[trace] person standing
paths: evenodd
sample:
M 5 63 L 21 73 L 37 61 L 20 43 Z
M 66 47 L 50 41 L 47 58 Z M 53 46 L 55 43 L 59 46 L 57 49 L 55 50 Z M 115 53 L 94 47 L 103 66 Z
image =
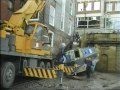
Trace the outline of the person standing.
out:
M 86 76 L 89 80 L 91 74 L 91 70 L 92 62 L 90 59 L 91 58 L 87 58 L 85 61 L 86 66 L 87 64 L 86 71 Z
M 60 53 L 60 58 L 59 58 L 61 63 L 65 63 L 66 62 L 65 51 L 66 44 L 64 42 L 63 44 L 62 42 L 61 46 L 60 50 L 61 48 Z

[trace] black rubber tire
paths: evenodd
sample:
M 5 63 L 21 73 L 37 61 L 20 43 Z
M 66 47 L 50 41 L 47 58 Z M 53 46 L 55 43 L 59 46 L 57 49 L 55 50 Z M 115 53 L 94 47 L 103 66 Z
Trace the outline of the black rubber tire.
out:
M 6 62 L 2 64 L 1 71 L 1 83 L 0 83 L 2 88 L 6 88 L 6 89 L 12 86 L 13 83 L 15 78 L 15 67 L 13 63 L 11 62 Z
M 51 66 L 50 62 L 47 62 L 46 64 L 46 68 L 51 68 Z
M 45 64 L 42 60 L 42 63 L 41 61 L 39 67 L 41 68 L 45 68 Z

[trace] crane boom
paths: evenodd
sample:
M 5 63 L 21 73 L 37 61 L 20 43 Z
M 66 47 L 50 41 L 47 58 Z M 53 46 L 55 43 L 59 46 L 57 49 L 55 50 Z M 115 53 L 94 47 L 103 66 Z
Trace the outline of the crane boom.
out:
M 13 28 L 16 27 L 22 27 L 23 23 L 25 23 L 29 21 L 33 16 L 37 14 L 37 13 L 42 11 L 45 5 L 45 1 L 43 0 L 28 0 L 24 6 L 22 8 L 15 12 L 13 14 L 9 20 L 7 25 Z

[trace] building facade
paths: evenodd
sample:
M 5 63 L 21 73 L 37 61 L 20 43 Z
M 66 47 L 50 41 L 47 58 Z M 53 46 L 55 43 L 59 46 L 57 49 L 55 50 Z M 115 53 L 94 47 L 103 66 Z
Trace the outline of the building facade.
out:
M 120 0 L 76 0 L 76 13 L 77 11 L 76 16 L 76 31 L 81 32 L 81 34 L 86 33 L 99 32 L 103 33 L 101 32 L 111 32 L 115 31 L 116 32 L 120 32 L 120 26 L 119 28 L 120 22 Z
M 91 35 L 96 41 L 93 45 L 97 44 L 100 48 L 99 47 L 100 51 L 99 56 L 100 61 L 99 61 L 97 69 L 100 71 L 111 72 L 120 72 L 120 56 L 118 55 L 120 52 L 120 40 L 119 42 L 120 36 L 120 4 L 120 0 L 76 0 L 76 30 L 74 30 L 80 34 L 78 35 L 85 35 L 87 33 Z M 115 39 L 115 43 L 111 42 L 113 41 L 109 39 L 112 38 L 113 38 L 114 41 Z M 88 37 L 87 35 L 86 37 Z M 115 34 L 117 35 L 114 35 Z M 90 37 L 89 38 L 90 40 Z M 84 42 L 84 39 L 83 40 Z M 93 44 L 93 41 L 92 42 Z
M 65 43 L 66 46 L 70 41 L 71 39 L 72 34 L 73 36 L 75 26 L 74 23 L 75 19 L 74 21 L 75 17 L 75 0 L 46 0 L 46 5 L 44 11 L 44 23 L 49 27 L 50 31 L 52 34 L 53 39 L 51 40 L 53 40 L 53 44 L 52 44 L 54 48 L 52 48 L 53 54 L 56 55 L 59 51 L 62 43 Z

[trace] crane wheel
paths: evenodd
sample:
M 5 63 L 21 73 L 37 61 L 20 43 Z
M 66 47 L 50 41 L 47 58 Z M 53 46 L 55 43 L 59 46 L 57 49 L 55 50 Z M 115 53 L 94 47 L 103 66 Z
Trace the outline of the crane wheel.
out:
M 15 67 L 13 63 L 11 62 L 6 62 L 2 64 L 1 71 L 1 83 L 0 83 L 2 88 L 10 88 L 8 87 L 12 86 L 13 83 L 15 78 Z

